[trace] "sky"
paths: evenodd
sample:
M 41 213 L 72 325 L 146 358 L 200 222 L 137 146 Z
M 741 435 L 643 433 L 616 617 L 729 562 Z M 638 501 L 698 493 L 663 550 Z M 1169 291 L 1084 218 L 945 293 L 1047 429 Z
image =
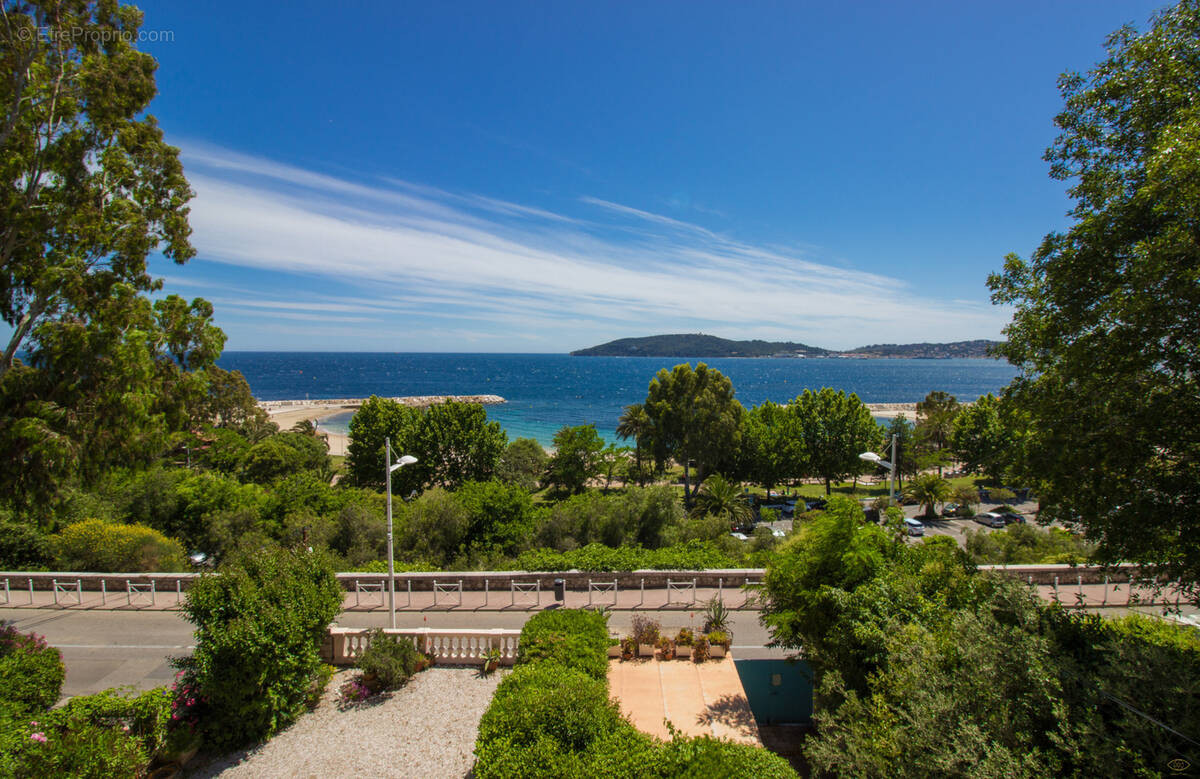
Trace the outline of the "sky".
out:
M 1011 251 L 1027 257 L 1047 232 L 1067 227 L 1065 183 L 1049 179 L 1042 155 L 1055 136 L 1059 73 L 1087 69 L 1102 57 L 1104 36 L 1127 22 L 1142 28 L 1160 3 L 1099 0 L 975 2 L 523 2 L 183 3 L 141 2 L 160 93 L 149 109 L 180 153 L 195 194 L 190 217 L 197 257 L 181 267 L 157 257 L 151 265 L 171 293 L 212 300 L 230 350 L 457 352 L 563 352 L 625 337 L 677 332 L 795 341 L 828 348 L 999 337 L 1012 311 L 990 304 L 985 280 Z

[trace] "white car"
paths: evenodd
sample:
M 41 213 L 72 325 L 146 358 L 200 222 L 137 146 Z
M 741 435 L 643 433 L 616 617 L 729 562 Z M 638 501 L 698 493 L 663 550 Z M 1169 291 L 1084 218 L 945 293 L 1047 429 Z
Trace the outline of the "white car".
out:
M 913 536 L 924 536 L 924 525 L 916 519 L 906 517 L 904 521 L 908 535 Z
M 745 534 L 738 532 L 731 532 L 730 535 L 736 539 L 742 541 L 746 541 L 750 539 Z
M 771 528 L 771 532 L 774 537 L 782 538 L 786 536 L 786 532 L 779 528 Z

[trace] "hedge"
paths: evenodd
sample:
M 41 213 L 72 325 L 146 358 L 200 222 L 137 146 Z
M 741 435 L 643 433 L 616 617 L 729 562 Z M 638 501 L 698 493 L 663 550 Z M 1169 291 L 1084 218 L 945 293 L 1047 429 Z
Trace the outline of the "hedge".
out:
M 10 623 L 0 623 L 0 716 L 20 716 L 39 713 L 48 709 L 58 701 L 65 676 L 65 670 L 59 650 L 48 646 L 44 639 L 34 634 L 22 634 Z
M 707 737 L 692 738 L 678 734 L 664 743 L 636 730 L 608 695 L 606 648 L 609 644 L 605 618 L 600 614 L 578 610 L 543 611 L 529 620 L 522 632 L 517 667 L 502 681 L 480 723 L 474 774 L 478 779 L 579 776 L 598 777 L 685 777 L 750 776 L 771 779 L 796 779 L 796 775 L 784 759 L 766 750 Z

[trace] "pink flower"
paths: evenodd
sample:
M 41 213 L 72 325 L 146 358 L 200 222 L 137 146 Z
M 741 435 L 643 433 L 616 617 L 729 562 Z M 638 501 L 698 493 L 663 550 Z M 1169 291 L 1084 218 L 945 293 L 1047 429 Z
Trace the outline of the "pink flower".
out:
M 31 727 L 36 727 L 38 726 L 38 722 L 36 721 L 31 721 L 30 724 Z
M 125 732 L 129 732 L 130 728 L 128 724 L 122 726 L 123 731 Z
M 46 743 L 47 739 L 43 732 L 36 732 L 30 735 L 31 740 L 41 743 Z

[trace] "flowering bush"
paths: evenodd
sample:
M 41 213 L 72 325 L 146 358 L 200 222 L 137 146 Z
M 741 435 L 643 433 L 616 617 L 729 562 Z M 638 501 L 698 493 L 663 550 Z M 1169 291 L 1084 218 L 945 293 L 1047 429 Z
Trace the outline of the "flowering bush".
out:
M 45 711 L 58 700 L 65 674 L 60 651 L 48 646 L 43 638 L 35 634 L 22 634 L 10 623 L 0 623 L 0 717 L 7 715 L 17 716 L 26 713 Z
M 341 686 L 339 691 L 340 699 L 340 705 L 344 708 L 355 705 L 364 701 L 374 694 L 369 686 L 364 683 L 361 674 L 355 677 Z

